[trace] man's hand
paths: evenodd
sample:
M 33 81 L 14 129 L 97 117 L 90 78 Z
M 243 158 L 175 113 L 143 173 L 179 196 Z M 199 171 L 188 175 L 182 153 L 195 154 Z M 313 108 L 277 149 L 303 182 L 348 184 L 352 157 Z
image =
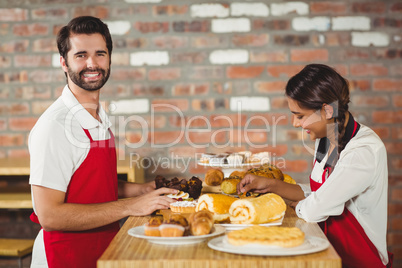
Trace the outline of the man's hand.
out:
M 168 194 L 177 194 L 178 190 L 166 188 L 159 188 L 161 189 L 154 190 L 150 192 L 140 196 L 127 200 L 128 204 L 127 204 L 130 215 L 135 216 L 141 216 L 148 215 L 157 210 L 162 209 L 167 209 L 170 207 L 170 203 L 174 202 L 175 200 L 166 196 Z

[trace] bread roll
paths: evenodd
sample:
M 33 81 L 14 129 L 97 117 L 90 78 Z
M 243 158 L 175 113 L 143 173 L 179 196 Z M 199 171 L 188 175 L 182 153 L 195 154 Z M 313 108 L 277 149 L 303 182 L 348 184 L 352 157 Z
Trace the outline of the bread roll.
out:
M 196 211 L 207 210 L 213 213 L 214 221 L 219 223 L 226 222 L 230 221 L 229 209 L 232 203 L 237 200 L 237 198 L 229 196 L 222 194 L 204 194 L 200 196 L 197 204 Z
M 208 170 L 205 176 L 205 183 L 210 186 L 215 186 L 220 185 L 224 177 L 224 174 L 221 170 L 217 169 L 211 169 L 209 170 Z
M 268 193 L 255 198 L 247 198 L 239 199 L 232 203 L 229 210 L 230 218 L 231 223 L 238 224 L 258 224 L 271 222 L 280 219 L 285 213 L 286 205 L 283 199 L 278 195 L 272 193 Z
M 222 183 L 221 184 L 221 188 L 222 192 L 226 193 L 227 194 L 236 194 L 237 192 L 237 184 L 242 180 L 239 178 L 227 178 L 229 179 L 224 179 Z

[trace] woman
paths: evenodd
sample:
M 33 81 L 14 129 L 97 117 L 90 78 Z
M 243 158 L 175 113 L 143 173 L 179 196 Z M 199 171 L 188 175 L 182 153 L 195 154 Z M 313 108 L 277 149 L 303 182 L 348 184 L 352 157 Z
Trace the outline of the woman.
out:
M 342 259 L 343 267 L 391 267 L 391 259 L 388 255 L 386 247 L 387 207 L 388 174 L 387 167 L 387 155 L 384 145 L 379 137 L 369 128 L 356 122 L 348 110 L 348 105 L 350 101 L 348 84 L 346 80 L 330 67 L 319 64 L 312 64 L 306 66 L 303 70 L 290 79 L 286 87 L 286 94 L 290 111 L 294 114 L 293 127 L 302 127 L 312 140 L 316 141 L 315 159 L 313 169 L 310 176 L 310 185 L 292 185 L 278 180 L 249 175 L 245 176 L 237 188 L 239 192 L 251 191 L 264 193 L 272 192 L 292 201 L 291 206 L 295 207 L 296 212 L 299 217 L 309 222 L 318 222 L 331 243 Z

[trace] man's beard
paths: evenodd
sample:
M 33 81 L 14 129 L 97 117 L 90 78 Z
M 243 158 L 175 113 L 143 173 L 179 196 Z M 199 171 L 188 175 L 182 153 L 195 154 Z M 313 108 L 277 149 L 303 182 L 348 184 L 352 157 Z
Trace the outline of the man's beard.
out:
M 100 68 L 92 69 L 85 69 L 78 73 L 74 72 L 71 68 L 67 66 L 69 76 L 73 83 L 80 87 L 81 88 L 88 91 L 95 91 L 101 89 L 107 81 L 110 75 L 110 67 L 106 70 Z M 89 82 L 85 82 L 83 78 L 82 79 L 84 72 L 99 72 L 101 75 L 101 79 L 96 81 Z

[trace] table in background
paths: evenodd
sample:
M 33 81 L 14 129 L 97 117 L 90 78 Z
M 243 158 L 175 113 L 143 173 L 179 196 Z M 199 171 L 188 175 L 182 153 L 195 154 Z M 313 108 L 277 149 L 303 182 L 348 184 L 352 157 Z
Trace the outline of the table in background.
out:
M 17 189 L 10 187 L 3 187 L 0 192 L 0 209 L 17 209 L 32 208 L 32 205 L 30 191 L 25 188 L 23 189 Z M 29 158 L 4 158 L 0 160 L 0 176 L 29 176 L 30 172 L 30 165 Z M 117 174 L 127 175 L 127 181 L 140 183 L 144 182 L 144 171 L 139 163 L 134 161 L 130 161 L 128 157 L 124 160 L 118 160 L 117 165 Z M 28 187 L 28 180 L 27 185 Z
M 153 244 L 144 239 L 136 238 L 131 236 L 127 233 L 130 228 L 142 225 L 149 220 L 149 216 L 144 217 L 129 217 L 104 253 L 98 261 L 97 268 L 127 268 L 131 267 L 154 268 L 174 267 L 175 268 L 215 268 L 228 267 L 232 268 L 249 267 L 262 267 L 266 268 L 281 267 L 290 267 L 305 268 L 309 267 L 320 268 L 341 268 L 341 260 L 331 244 L 327 250 L 310 254 L 294 256 L 254 256 L 231 254 L 213 250 L 208 247 L 207 241 L 192 245 L 176 246 Z M 308 236 L 314 236 L 326 239 L 319 226 L 315 223 L 307 223 L 303 220 L 298 218 L 293 209 L 288 207 L 282 226 L 287 227 L 297 226 Z

